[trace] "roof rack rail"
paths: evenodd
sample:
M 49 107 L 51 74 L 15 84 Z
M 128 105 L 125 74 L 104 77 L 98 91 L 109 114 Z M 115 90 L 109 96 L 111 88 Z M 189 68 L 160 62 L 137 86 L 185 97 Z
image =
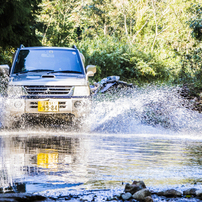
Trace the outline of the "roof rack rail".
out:
M 76 45 L 74 45 L 71 47 L 77 49 Z
M 22 43 L 20 46 L 20 50 L 22 48 L 26 48 L 25 47 Z

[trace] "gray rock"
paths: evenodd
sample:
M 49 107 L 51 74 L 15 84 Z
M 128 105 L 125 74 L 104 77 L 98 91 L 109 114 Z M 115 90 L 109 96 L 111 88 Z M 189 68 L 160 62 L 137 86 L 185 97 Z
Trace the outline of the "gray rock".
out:
M 110 196 L 105 200 L 108 201 L 112 201 L 114 199 Z
M 164 191 L 162 191 L 154 193 L 157 194 L 159 196 L 163 196 L 164 195 Z
M 123 200 L 127 200 L 131 198 L 132 196 L 133 195 L 129 192 L 122 194 L 122 196 L 121 196 Z
M 151 196 L 147 196 L 146 198 L 145 196 L 144 202 L 153 202 L 153 198 L 152 200 Z
M 159 192 L 156 194 L 160 196 L 173 197 L 178 197 L 182 196 L 182 193 L 174 189 L 169 189 L 169 190 Z
M 135 181 L 131 184 L 127 183 L 125 186 L 125 190 L 123 191 L 128 192 L 130 192 L 132 195 L 138 191 L 146 188 L 146 186 L 144 182 L 142 181 Z
M 183 195 L 196 195 L 197 188 L 196 190 L 196 188 L 191 188 L 189 189 L 188 189 L 184 191 L 183 190 Z
M 196 192 L 196 196 L 202 198 L 202 189 L 198 190 Z
M 121 199 L 121 197 L 123 193 L 120 193 L 115 196 L 119 199 Z
M 138 191 L 135 193 L 134 193 L 132 197 L 137 200 L 146 200 L 144 199 L 148 196 L 151 196 L 151 192 L 147 189 L 143 189 L 139 191 Z
M 16 201 L 27 202 L 36 201 L 45 200 L 46 198 L 46 197 L 39 195 L 35 195 L 24 193 L 7 193 L 3 194 L 0 194 L 0 199 L 1 199 L 0 201 Z
M 132 185 L 131 185 L 128 183 L 126 183 L 125 187 L 124 192 L 128 192 L 132 189 Z

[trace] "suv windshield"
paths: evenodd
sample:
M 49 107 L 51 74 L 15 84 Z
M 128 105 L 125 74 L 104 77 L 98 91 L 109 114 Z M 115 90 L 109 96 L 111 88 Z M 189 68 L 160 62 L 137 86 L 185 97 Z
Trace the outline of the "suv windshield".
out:
M 84 74 L 83 69 L 79 61 L 79 59 L 76 51 L 72 50 L 52 50 L 48 49 L 50 50 L 20 50 L 20 52 L 17 59 L 13 73 L 22 73 L 33 72 L 50 71 L 64 73 L 71 73 Z

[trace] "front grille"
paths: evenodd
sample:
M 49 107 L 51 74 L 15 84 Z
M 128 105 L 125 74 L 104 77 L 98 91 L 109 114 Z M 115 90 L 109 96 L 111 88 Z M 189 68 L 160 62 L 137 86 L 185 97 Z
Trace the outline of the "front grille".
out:
M 38 108 L 38 102 L 30 102 L 30 108 Z M 66 108 L 66 102 L 62 101 L 64 102 L 58 102 L 59 106 L 59 108 Z
M 29 95 L 68 95 L 70 92 L 72 88 L 72 86 L 24 86 L 24 87 L 26 91 Z
M 38 108 L 38 102 L 30 102 L 30 108 Z

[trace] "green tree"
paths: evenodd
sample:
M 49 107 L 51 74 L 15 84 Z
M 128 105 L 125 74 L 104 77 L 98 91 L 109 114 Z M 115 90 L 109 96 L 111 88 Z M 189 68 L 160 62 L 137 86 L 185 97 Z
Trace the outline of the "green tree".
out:
M 113 74 L 121 75 L 124 79 L 134 78 L 148 82 L 155 79 L 160 80 L 171 78 L 174 80 L 181 75 L 182 70 L 188 75 L 187 71 L 184 71 L 185 65 L 184 55 L 188 54 L 189 50 L 198 43 L 195 39 L 200 35 L 201 17 L 201 6 L 193 7 L 190 0 L 172 0 L 168 1 L 162 0 L 87 0 L 42 0 L 40 7 L 42 10 L 40 16 L 33 11 L 30 13 L 31 17 L 25 19 L 31 19 L 29 25 L 34 29 L 33 36 L 40 38 L 42 45 L 57 46 L 70 46 L 76 43 L 87 59 L 87 64 L 92 63 L 97 64 L 99 70 L 97 79 Z M 14 0 L 13 2 L 17 4 L 26 0 Z M 36 0 L 36 5 L 41 1 Z M 22 39 L 27 39 L 22 34 Z M 188 69 L 193 73 L 194 69 Z M 198 33 L 194 27 L 197 27 Z M 190 74 L 189 78 L 194 75 Z M 194 38 L 191 36 L 191 31 Z
M 36 23 L 35 19 L 37 14 L 38 14 L 39 10 L 38 4 L 42 1 L 40 0 L 0 0 L 0 47 L 5 48 L 10 46 L 13 47 L 17 47 L 22 43 L 27 46 L 32 45 L 38 45 L 40 44 L 38 38 L 37 38 L 35 33 L 36 27 Z
M 199 3 L 195 1 L 195 2 L 190 5 L 187 9 L 187 13 L 189 17 L 187 21 L 187 25 L 191 28 L 191 35 L 193 39 L 193 44 L 190 48 L 190 46 L 180 53 L 181 54 L 181 58 L 182 66 L 179 76 L 180 81 L 183 83 L 192 83 L 197 87 L 202 88 L 202 64 L 201 60 L 202 50 L 202 42 L 201 44 L 202 38 L 202 4 Z
M 197 39 L 197 40 L 202 41 L 202 4 L 198 3 L 199 4 L 192 4 L 190 8 L 187 10 L 190 12 L 191 16 L 190 20 L 188 22 L 190 25 L 191 30 L 192 28 L 192 36 Z
M 38 30 L 38 34 L 42 37 L 42 44 L 44 45 L 61 46 L 68 46 L 71 42 L 76 40 L 78 36 L 77 32 L 79 28 L 79 20 L 77 19 L 77 15 L 76 15 L 79 4 L 76 0 L 43 0 L 41 5 L 40 6 L 42 7 L 42 11 L 40 17 L 38 18 L 38 22 L 43 24 L 43 28 Z

